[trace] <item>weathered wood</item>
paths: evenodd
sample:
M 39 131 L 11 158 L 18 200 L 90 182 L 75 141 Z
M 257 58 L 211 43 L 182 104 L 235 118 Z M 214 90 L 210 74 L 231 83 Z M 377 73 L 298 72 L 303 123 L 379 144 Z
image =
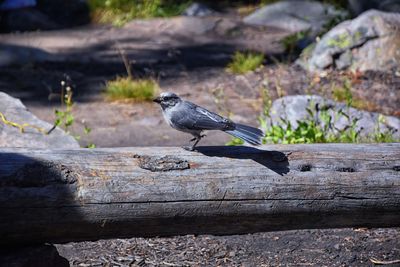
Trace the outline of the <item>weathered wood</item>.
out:
M 367 227 L 383 227 L 400 226 L 400 144 L 351 145 L 347 144 L 330 144 L 326 145 L 286 145 L 264 146 L 257 149 L 248 147 L 199 147 L 199 152 L 188 152 L 180 148 L 131 148 L 59 150 L 18 149 L 0 148 L 0 245 L 74 241 L 137 236 L 147 237 L 205 233 L 210 234 L 238 234 L 265 231 L 291 229 L 362 226 Z

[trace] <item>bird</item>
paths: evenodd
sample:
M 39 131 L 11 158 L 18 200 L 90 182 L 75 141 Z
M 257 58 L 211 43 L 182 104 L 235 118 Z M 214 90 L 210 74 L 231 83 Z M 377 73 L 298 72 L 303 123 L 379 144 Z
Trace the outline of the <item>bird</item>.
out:
M 184 146 L 183 148 L 190 151 L 194 151 L 196 146 L 202 138 L 207 136 L 201 133 L 206 130 L 219 130 L 238 138 L 252 145 L 260 145 L 262 144 L 261 140 L 264 135 L 260 129 L 245 125 L 233 122 L 233 121 L 208 110 L 193 103 L 182 99 L 177 94 L 170 92 L 164 92 L 154 99 L 152 100 L 161 106 L 164 119 L 171 127 L 179 131 L 191 134 L 193 137 L 190 142 L 195 141 L 191 146 Z

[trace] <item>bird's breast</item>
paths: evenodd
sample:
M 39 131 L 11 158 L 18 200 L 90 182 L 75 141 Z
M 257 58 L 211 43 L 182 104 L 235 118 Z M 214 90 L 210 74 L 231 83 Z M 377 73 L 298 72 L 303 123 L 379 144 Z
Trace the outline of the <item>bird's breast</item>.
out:
M 163 110 L 162 114 L 163 113 L 164 120 L 172 127 L 175 128 L 174 125 L 174 123 L 172 121 L 172 114 L 173 116 L 172 112 L 171 112 L 168 110 Z

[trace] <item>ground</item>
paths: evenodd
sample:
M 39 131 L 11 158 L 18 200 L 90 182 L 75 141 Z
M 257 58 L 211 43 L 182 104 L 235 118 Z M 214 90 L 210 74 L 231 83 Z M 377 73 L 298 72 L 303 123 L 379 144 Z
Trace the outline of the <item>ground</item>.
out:
M 283 95 L 314 93 L 331 97 L 335 86 L 340 86 L 347 80 L 351 81 L 353 94 L 366 109 L 399 116 L 400 90 L 400 76 L 395 74 L 367 73 L 360 75 L 332 72 L 317 76 L 306 73 L 285 57 L 279 40 L 288 33 L 273 29 L 255 29 L 244 26 L 229 18 L 207 19 L 176 18 L 164 20 L 135 21 L 122 28 L 114 28 L 107 26 L 90 26 L 69 30 L 20 34 L 4 34 L 0 36 L 2 45 L 25 60 L 27 52 L 33 60 L 0 68 L 0 90 L 22 99 L 29 109 L 40 118 L 49 122 L 54 122 L 54 109 L 60 108 L 59 101 L 60 82 L 68 75 L 73 85 L 74 99 L 73 113 L 76 119 L 71 132 L 81 136 L 80 142 L 83 147 L 92 142 L 99 147 L 142 146 L 183 146 L 189 140 L 189 136 L 173 131 L 163 120 L 159 107 L 152 103 L 122 102 L 108 102 L 102 94 L 105 80 L 127 74 L 117 49 L 123 50 L 131 61 L 134 75 L 142 77 L 152 77 L 158 79 L 162 91 L 172 91 L 211 110 L 229 116 L 235 121 L 257 126 L 258 118 L 262 111 L 262 89 L 268 90 L 271 100 Z M 73 266 L 291 266 L 371 266 L 370 259 L 389 260 L 400 259 L 400 228 L 380 229 L 300 230 L 225 237 L 205 236 L 186 236 L 170 238 L 107 240 L 58 245 L 59 252 L 68 259 Z M 233 52 L 240 49 L 254 49 L 264 52 L 267 56 L 264 67 L 244 75 L 229 74 L 224 69 Z M 212 132 L 199 144 L 206 145 L 222 145 L 231 138 L 223 133 Z M 83 133 L 83 124 L 93 129 L 89 136 Z
M 398 241 L 400 237 L 399 229 L 361 229 L 344 229 L 287 231 L 222 237 L 210 236 L 186 236 L 171 238 L 156 238 L 146 239 L 142 238 L 105 240 L 96 242 L 84 242 L 79 244 L 58 245 L 58 249 L 61 254 L 67 257 L 74 266 L 106 266 L 107 261 L 113 266 L 372 266 L 371 258 L 387 261 L 400 258 L 400 249 Z

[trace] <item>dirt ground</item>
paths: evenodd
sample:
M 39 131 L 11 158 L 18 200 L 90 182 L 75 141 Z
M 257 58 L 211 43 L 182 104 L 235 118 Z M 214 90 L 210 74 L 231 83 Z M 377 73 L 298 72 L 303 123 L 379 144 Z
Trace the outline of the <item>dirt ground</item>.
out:
M 334 85 L 340 85 L 347 79 L 352 82 L 354 96 L 369 110 L 400 116 L 400 76 L 381 73 L 367 73 L 356 75 L 334 72 L 321 77 L 308 74 L 288 61 L 279 61 L 283 52 L 278 40 L 286 34 L 273 29 L 253 29 L 238 25 L 233 20 L 203 21 L 190 21 L 174 19 L 169 21 L 159 20 L 134 22 L 121 29 L 106 27 L 90 27 L 60 31 L 23 34 L 4 34 L 0 36 L 0 42 L 16 55 L 28 52 L 33 57 L 31 61 L 0 68 L 0 90 L 22 99 L 29 109 L 40 118 L 49 122 L 54 122 L 54 110 L 60 108 L 59 101 L 60 83 L 67 75 L 71 78 L 74 94 L 73 114 L 76 120 L 70 132 L 81 136 L 80 142 L 83 147 L 92 142 L 98 147 L 149 146 L 183 146 L 190 137 L 172 130 L 163 120 L 159 107 L 152 103 L 137 103 L 109 102 L 104 99 L 103 90 L 105 81 L 118 75 L 125 75 L 126 71 L 115 47 L 120 46 L 131 60 L 134 74 L 141 77 L 157 77 L 162 91 L 172 91 L 221 114 L 228 115 L 235 121 L 257 126 L 262 107 L 261 90 L 267 90 L 272 100 L 284 95 L 315 93 L 331 97 Z M 59 252 L 69 260 L 72 266 L 373 266 L 371 259 L 375 258 L 386 262 L 400 259 L 400 228 L 383 229 L 339 229 L 286 231 L 237 236 L 185 236 L 170 238 L 150 238 L 118 239 L 57 245 Z M 227 73 L 224 68 L 235 49 L 258 49 L 267 55 L 265 66 L 254 72 L 244 75 L 235 75 Z M 212 132 L 199 144 L 206 145 L 222 145 L 230 139 L 226 134 Z M 233 29 L 242 33 L 241 38 L 225 34 Z M 93 129 L 89 136 L 83 133 L 84 124 Z
M 264 233 L 248 235 L 222 236 L 185 236 L 170 238 L 154 238 L 146 239 L 142 238 L 106 240 L 94 242 L 84 242 L 79 244 L 57 245 L 60 254 L 68 258 L 73 266 L 108 266 L 131 266 L 267 266 L 373 266 L 372 260 L 377 260 L 389 262 L 400 258 L 400 248 L 399 244 L 400 232 L 398 228 L 390 229 L 361 229 L 341 229 L 288 231 Z M 389 266 L 397 266 L 393 264 Z

